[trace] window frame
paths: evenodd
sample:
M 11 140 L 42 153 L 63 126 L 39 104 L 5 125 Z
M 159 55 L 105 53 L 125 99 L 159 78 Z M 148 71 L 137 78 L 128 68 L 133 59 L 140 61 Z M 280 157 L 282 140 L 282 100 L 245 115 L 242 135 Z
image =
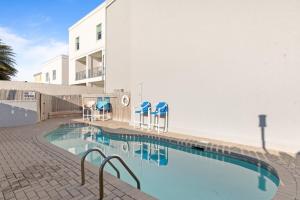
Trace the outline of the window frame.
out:
M 79 36 L 75 38 L 75 49 L 77 52 L 80 48 L 80 37 Z
M 102 39 L 102 23 L 101 23 L 97 25 L 96 26 L 96 40 L 98 41 Z M 100 34 L 100 39 L 99 36 L 99 32 Z
M 47 79 L 44 81 L 49 82 L 50 82 L 50 77 L 49 72 L 46 72 L 45 77 L 46 75 L 45 79 Z
M 52 70 L 52 80 L 56 80 L 56 70 Z

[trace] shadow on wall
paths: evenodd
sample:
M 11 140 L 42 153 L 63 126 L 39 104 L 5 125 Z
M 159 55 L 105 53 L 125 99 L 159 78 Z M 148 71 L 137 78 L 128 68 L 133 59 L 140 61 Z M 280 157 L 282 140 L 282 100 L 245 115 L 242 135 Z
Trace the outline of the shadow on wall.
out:
M 23 125 L 32 124 L 36 123 L 38 119 L 37 112 L 32 110 L 25 109 L 21 107 L 18 107 L 10 105 L 4 103 L 0 103 L 0 127 L 7 127 L 18 126 Z
M 265 132 L 265 127 L 267 126 L 266 121 L 266 119 L 267 115 L 263 114 L 262 114 L 258 116 L 259 118 L 259 127 L 261 128 L 261 132 L 262 148 L 266 151 L 267 151 L 266 147 Z
M 78 95 L 69 95 L 71 96 L 66 95 L 64 96 L 50 96 L 51 100 L 51 112 L 68 111 L 78 111 L 82 110 L 82 108 L 80 100 L 81 97 Z

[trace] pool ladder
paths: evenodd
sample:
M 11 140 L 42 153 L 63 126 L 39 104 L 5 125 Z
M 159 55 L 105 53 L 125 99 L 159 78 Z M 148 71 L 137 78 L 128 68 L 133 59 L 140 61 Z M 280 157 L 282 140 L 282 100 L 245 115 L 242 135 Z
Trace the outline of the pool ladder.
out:
M 99 148 L 93 148 L 86 151 L 81 160 L 81 185 L 84 185 L 85 183 L 85 171 L 84 166 L 85 160 L 88 154 L 92 152 L 98 152 L 104 159 L 99 168 L 99 188 L 100 200 L 102 200 L 104 196 L 104 191 L 103 174 L 104 168 L 107 163 L 115 170 L 118 178 L 120 179 L 120 172 L 110 160 L 114 159 L 118 160 L 133 178 L 136 181 L 137 185 L 137 189 L 141 190 L 140 189 L 140 182 L 136 175 L 135 175 L 122 158 L 116 155 L 110 156 L 107 157 Z

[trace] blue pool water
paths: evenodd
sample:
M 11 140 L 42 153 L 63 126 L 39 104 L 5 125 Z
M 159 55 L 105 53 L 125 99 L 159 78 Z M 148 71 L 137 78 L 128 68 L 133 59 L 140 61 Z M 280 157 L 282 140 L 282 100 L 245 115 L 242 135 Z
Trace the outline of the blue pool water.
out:
M 120 155 L 137 176 L 141 180 L 141 190 L 161 200 L 223 200 L 270 200 L 276 192 L 279 182 L 278 178 L 268 171 L 255 165 L 236 159 L 211 152 L 206 152 L 161 141 L 150 139 L 145 136 L 126 136 L 103 132 L 100 128 L 81 124 L 82 125 L 64 125 L 52 132 L 46 135 L 46 139 L 53 144 L 58 146 L 76 155 L 82 156 L 85 151 L 91 148 L 96 147 L 100 148 L 107 155 Z M 112 162 L 117 166 L 121 173 L 121 179 L 136 187 L 136 184 L 123 168 L 116 162 Z M 86 159 L 98 167 L 103 159 L 96 153 L 91 153 Z M 111 174 L 115 175 L 115 173 L 108 164 L 105 169 Z

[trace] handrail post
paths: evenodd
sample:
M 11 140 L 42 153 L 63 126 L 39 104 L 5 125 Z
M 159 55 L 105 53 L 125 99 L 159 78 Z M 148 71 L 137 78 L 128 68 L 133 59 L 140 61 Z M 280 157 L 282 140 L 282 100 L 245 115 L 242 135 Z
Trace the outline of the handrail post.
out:
M 138 178 L 137 177 L 128 166 L 123 160 L 122 158 L 116 155 L 112 156 L 110 156 L 104 159 L 104 160 L 100 166 L 99 171 L 99 190 L 100 200 L 102 200 L 104 196 L 104 181 L 103 174 L 104 168 L 107 162 L 108 163 L 109 163 L 111 159 L 117 159 L 123 166 L 128 172 L 135 180 L 137 184 L 137 187 L 140 191 L 140 182 Z
M 85 171 L 84 166 L 85 160 L 88 154 L 95 151 L 96 152 L 98 152 L 105 160 L 107 157 L 105 155 L 100 149 L 96 148 L 93 148 L 86 151 L 81 160 L 81 185 L 84 185 L 85 183 Z M 116 171 L 117 175 L 117 176 L 120 180 L 120 173 L 118 169 L 109 161 L 108 163 L 110 164 L 112 168 Z

